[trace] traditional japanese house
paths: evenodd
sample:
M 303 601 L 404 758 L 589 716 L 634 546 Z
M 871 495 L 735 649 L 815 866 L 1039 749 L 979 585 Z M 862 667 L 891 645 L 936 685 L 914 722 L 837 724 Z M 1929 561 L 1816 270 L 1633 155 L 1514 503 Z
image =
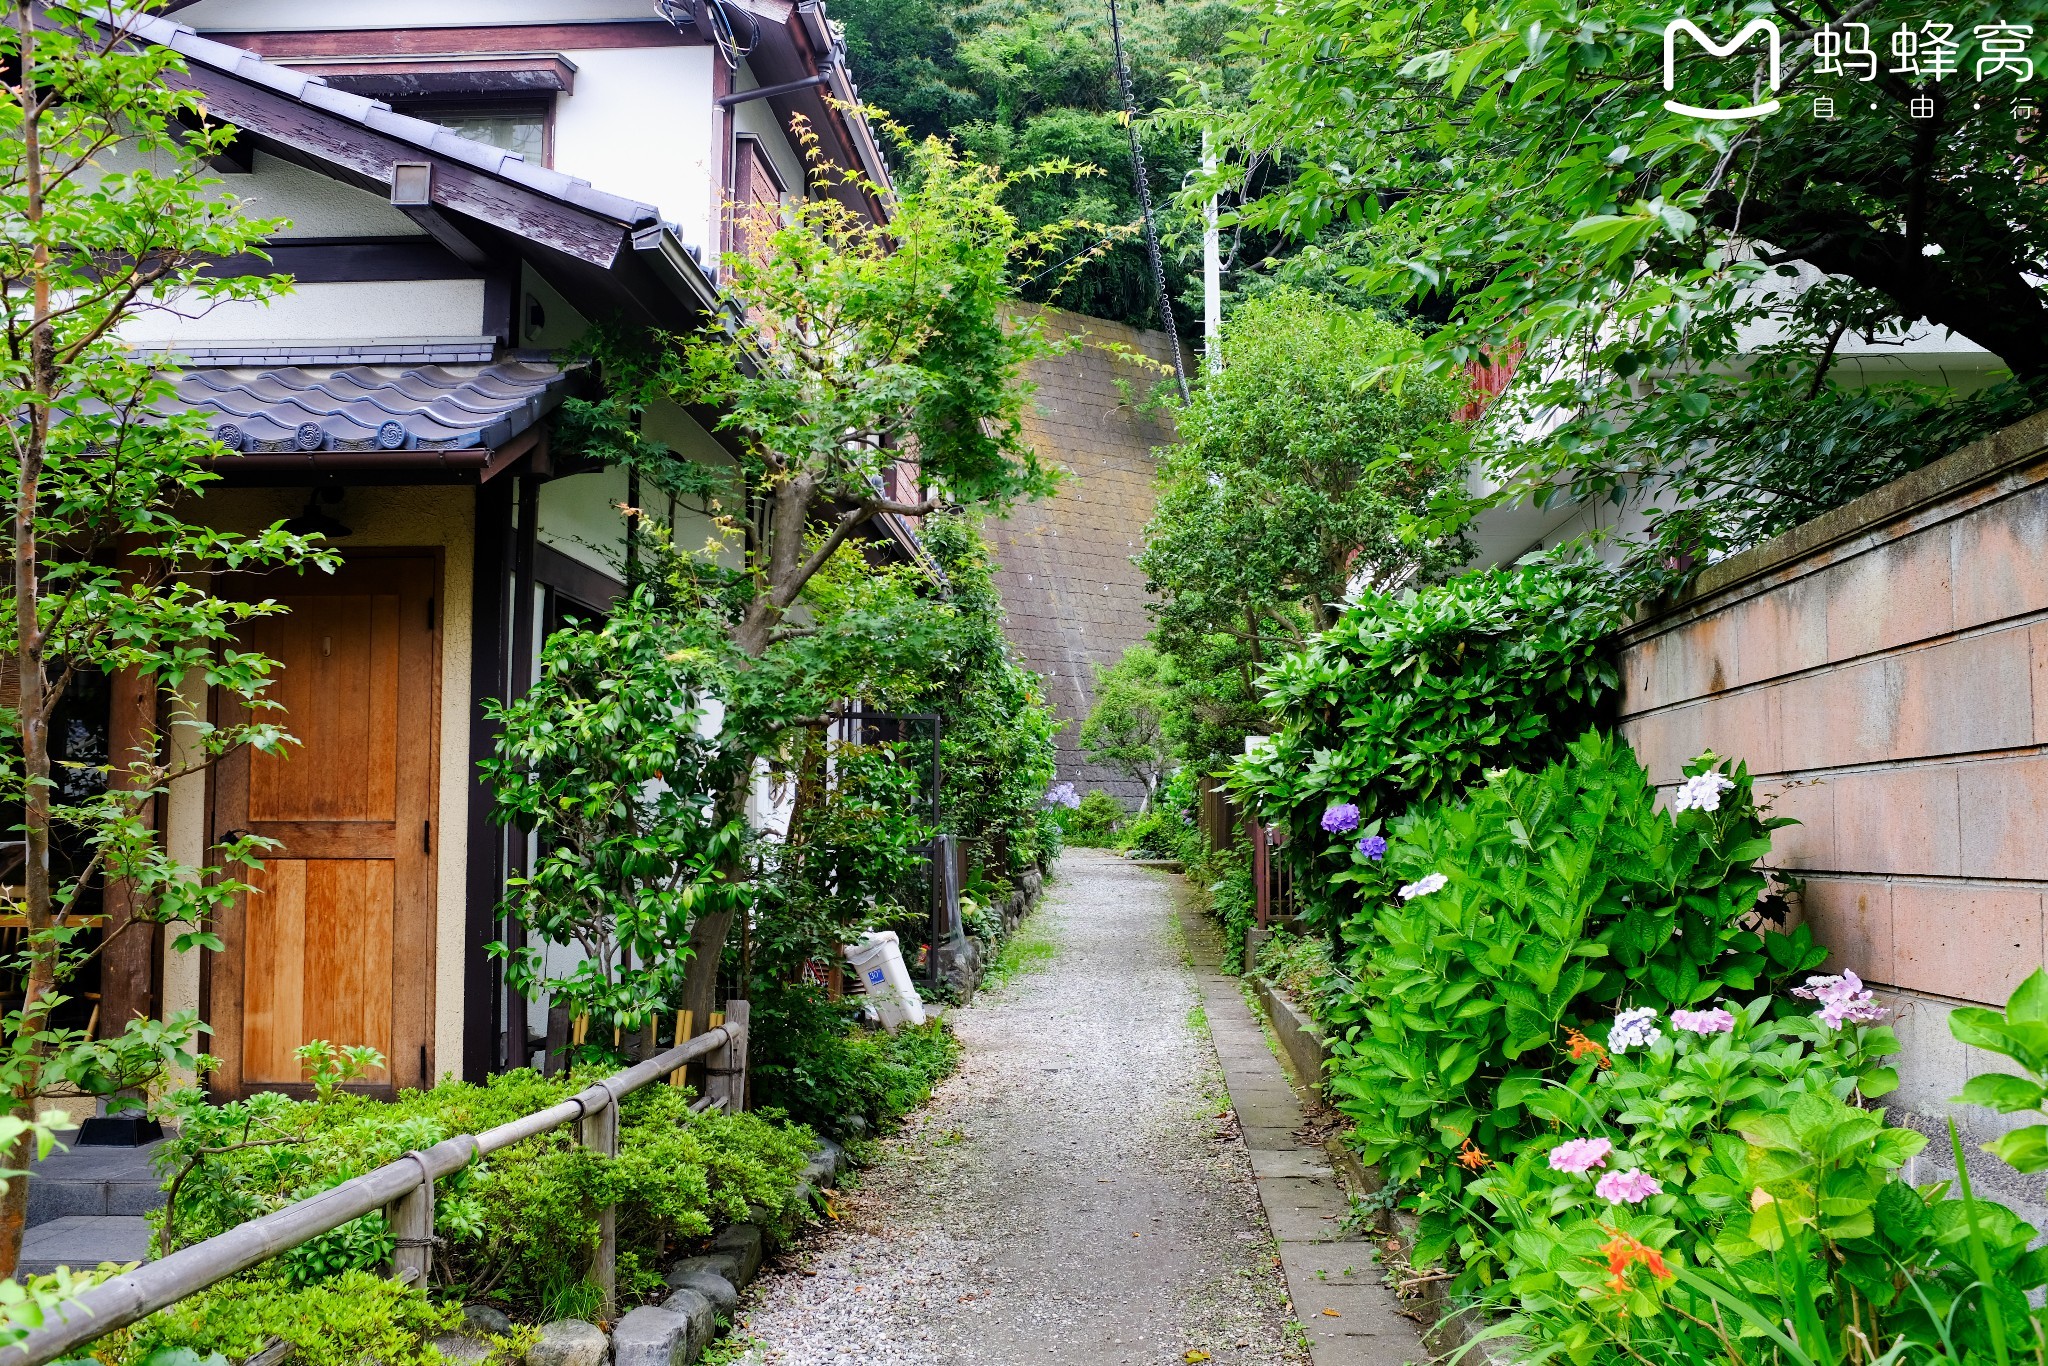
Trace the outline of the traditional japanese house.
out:
M 253 629 L 249 643 L 283 665 L 276 694 L 300 743 L 286 759 L 251 755 L 179 785 L 156 815 L 165 840 L 188 861 L 226 832 L 243 829 L 281 841 L 253 896 L 223 919 L 224 952 L 180 955 L 137 933 L 122 936 L 98 982 L 101 1027 L 196 1006 L 212 1026 L 220 1095 L 298 1083 L 297 1045 L 315 1038 L 377 1046 L 389 1059 L 386 1087 L 527 1064 L 545 1015 L 507 992 L 487 952 L 505 877 L 527 856 L 522 837 L 496 826 L 475 766 L 494 739 L 483 705 L 525 687 L 551 628 L 603 610 L 620 590 L 629 514 L 644 496 L 623 469 L 581 467 L 550 450 L 550 414 L 585 381 L 569 348 L 599 320 L 690 330 L 718 312 L 720 253 L 735 246 L 735 202 L 769 208 L 808 191 L 791 119 L 806 119 L 825 158 L 887 184 L 876 137 L 857 115 L 841 42 L 816 0 L 702 0 L 694 7 L 613 0 L 341 0 L 317 6 L 200 0 L 138 23 L 138 36 L 177 49 L 210 115 L 238 130 L 222 179 L 259 216 L 283 219 L 265 261 L 223 262 L 220 268 L 286 272 L 298 283 L 281 301 L 148 319 L 127 336 L 181 368 L 179 401 L 204 411 L 228 454 L 197 516 L 219 526 L 285 521 L 326 535 L 345 561 L 336 575 L 274 576 L 242 586 L 291 608 Z M 707 412 L 674 408 L 649 417 L 649 434 L 691 460 L 730 464 Z M 116 753 L 158 702 L 118 678 L 97 703 L 108 732 L 80 743 Z M 693 547 L 711 531 L 703 510 L 667 503 L 656 511 Z M 886 518 L 875 534 L 907 549 L 910 530 Z M 213 712 L 221 702 L 195 693 L 183 702 Z

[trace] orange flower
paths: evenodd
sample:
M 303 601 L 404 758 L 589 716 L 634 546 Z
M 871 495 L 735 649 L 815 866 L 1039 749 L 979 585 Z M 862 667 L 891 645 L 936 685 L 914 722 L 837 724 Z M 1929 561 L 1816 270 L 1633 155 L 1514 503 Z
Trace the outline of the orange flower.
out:
M 1476 1147 L 1468 1137 L 1464 1140 L 1458 1155 L 1454 1160 L 1469 1171 L 1477 1173 L 1494 1164 L 1483 1151 Z
M 1611 1068 L 1611 1061 L 1605 1047 L 1579 1030 L 1567 1027 L 1566 1038 L 1571 1061 L 1579 1062 L 1590 1056 L 1598 1059 L 1600 1068 Z
M 1609 1274 L 1607 1285 L 1615 1294 L 1626 1294 L 1630 1288 L 1627 1276 L 1628 1268 L 1639 1264 L 1645 1267 L 1655 1280 L 1667 1280 L 1675 1278 L 1659 1252 L 1650 1248 L 1632 1236 L 1618 1231 L 1611 1230 L 1616 1236 L 1601 1248 L 1607 1259 Z

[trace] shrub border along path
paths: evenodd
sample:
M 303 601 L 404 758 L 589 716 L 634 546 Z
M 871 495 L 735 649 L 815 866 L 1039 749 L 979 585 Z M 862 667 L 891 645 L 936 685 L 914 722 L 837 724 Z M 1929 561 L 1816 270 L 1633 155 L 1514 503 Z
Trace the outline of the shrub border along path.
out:
M 1225 945 L 1218 927 L 1195 909 L 1182 882 L 1176 898 L 1193 974 L 1203 998 L 1206 1017 L 1284 1271 L 1295 1313 L 1305 1332 L 1315 1366 L 1402 1366 L 1431 1359 L 1417 1325 L 1385 1282 L 1375 1244 L 1358 1236 L 1347 1223 L 1351 1200 L 1326 1151 L 1302 1139 L 1305 1111 L 1265 1032 L 1246 1001 L 1240 981 L 1219 971 Z

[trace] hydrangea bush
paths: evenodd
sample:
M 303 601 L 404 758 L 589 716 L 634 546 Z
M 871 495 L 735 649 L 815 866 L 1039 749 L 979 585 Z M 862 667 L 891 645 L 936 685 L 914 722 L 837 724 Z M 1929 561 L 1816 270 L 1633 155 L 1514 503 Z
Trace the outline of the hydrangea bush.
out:
M 1231 783 L 1267 823 L 1288 830 L 1285 857 L 1295 862 L 1312 909 L 1335 925 L 1359 909 L 1357 889 L 1337 877 L 1380 829 L 1415 806 L 1452 799 L 1502 765 L 1531 767 L 1560 757 L 1568 740 L 1596 721 L 1619 681 L 1601 641 L 1625 619 L 1607 570 L 1592 560 L 1532 557 L 1513 567 L 1463 575 L 1449 583 L 1397 594 L 1367 594 L 1303 649 L 1285 656 L 1260 678 L 1276 728 L 1271 743 L 1236 764 Z
M 1871 1103 L 1899 1085 L 1884 1007 L 1852 970 L 1817 974 L 1826 955 L 1805 928 L 1767 933 L 1757 917 L 1774 819 L 1758 810 L 1747 770 L 1707 753 L 1661 798 L 1624 743 L 1589 733 L 1541 773 L 1494 772 L 1462 801 L 1396 821 L 1378 860 L 1357 849 L 1343 873 L 1365 907 L 1344 927 L 1348 954 L 1313 995 L 1332 1044 L 1331 1091 L 1357 1125 L 1353 1139 L 1415 1217 L 1411 1262 L 1448 1273 L 1454 1298 L 1506 1315 L 1491 1332 L 1522 1337 L 1530 1359 L 1589 1366 L 1716 1361 L 1785 1364 L 2032 1362 L 2048 1344 L 2048 1316 L 2029 1303 L 2048 1282 L 2048 1249 L 2031 1249 L 2037 1231 L 2001 1205 L 1973 1198 L 1967 1184 L 1914 1187 L 1903 1174 L 1927 1138 L 1887 1123 Z M 2004 1010 L 1957 1010 L 1957 1037 L 2012 1057 L 2028 1075 L 1982 1075 L 1958 1099 L 2010 1111 L 2048 1110 L 2048 973 L 2036 973 Z M 2048 1125 L 2018 1130 L 1986 1147 L 2024 1169 L 2048 1168 Z
M 2024 1296 L 2048 1281 L 2048 1255 L 2027 1252 L 2035 1231 L 1998 1204 L 1960 1197 L 1943 1183 L 1916 1189 L 1900 1173 L 1928 1140 L 1911 1129 L 1891 1127 L 1862 1103 L 1896 1084 L 1882 1060 L 1899 1049 L 1874 1000 L 1847 1016 L 1836 1007 L 1847 974 L 1812 978 L 1792 992 L 1699 1012 L 1631 1009 L 1617 1015 L 1607 1049 L 1582 1050 L 1575 1067 L 1530 1105 L 1553 1124 L 1483 1170 L 1466 1190 L 1485 1230 L 1459 1268 L 1472 1294 L 1547 1357 L 1602 1363 L 1632 1360 L 1797 1362 L 1896 1360 L 1883 1352 L 1905 1342 L 1912 1361 L 1997 1361 L 1997 1338 L 1977 1298 L 1985 1292 L 1976 1253 L 1993 1269 L 2012 1361 L 2030 1329 Z M 1876 1345 L 1861 1353 L 1828 1350 L 1845 1342 Z M 1822 1002 L 1809 1012 L 1796 998 Z
M 1355 1143 L 1392 1180 L 1403 1183 L 1422 1222 L 1418 1263 L 1450 1256 L 1467 1266 L 1485 1262 L 1484 1235 L 1463 1216 L 1474 1177 L 1559 1120 L 1548 1109 L 1560 1079 L 1622 1056 L 1669 1048 L 1672 1033 L 1714 1027 L 1726 997 L 1741 1002 L 1822 960 L 1809 935 L 1760 935 L 1755 910 L 1769 883 L 1757 866 L 1779 821 L 1756 810 L 1747 769 L 1706 754 L 1689 767 L 1687 779 L 1717 797 L 1712 806 L 1664 803 L 1625 743 L 1592 731 L 1571 744 L 1565 759 L 1534 773 L 1496 771 L 1463 802 L 1396 821 L 1380 861 L 1354 850 L 1342 873 L 1366 907 L 1345 926 L 1344 988 L 1324 998 L 1334 1059 L 1330 1085 L 1339 1108 L 1356 1121 Z M 1662 1173 L 1612 1186 L 1634 1197 Z

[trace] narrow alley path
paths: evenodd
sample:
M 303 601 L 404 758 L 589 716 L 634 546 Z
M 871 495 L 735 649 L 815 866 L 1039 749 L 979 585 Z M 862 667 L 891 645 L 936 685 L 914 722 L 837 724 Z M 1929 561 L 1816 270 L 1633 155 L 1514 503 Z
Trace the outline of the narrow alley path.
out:
M 842 1222 L 760 1283 L 735 1333 L 759 1344 L 748 1360 L 779 1366 L 1121 1366 L 1162 1366 L 1206 1359 L 1222 1366 L 1299 1366 L 1303 1361 L 1244 1147 L 1237 1135 L 1194 983 L 1184 966 L 1170 879 L 1099 851 L 1071 850 L 1023 934 L 1052 941 L 1050 961 L 979 998 L 953 1018 L 966 1049 L 962 1067 L 842 1202 Z

